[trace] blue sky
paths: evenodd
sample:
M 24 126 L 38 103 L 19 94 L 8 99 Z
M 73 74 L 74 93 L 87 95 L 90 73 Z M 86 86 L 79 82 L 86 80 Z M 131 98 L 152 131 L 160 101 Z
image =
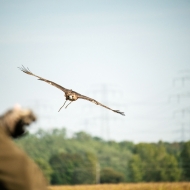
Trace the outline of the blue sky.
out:
M 190 82 L 189 78 L 190 74 L 190 2 L 170 0 L 166 1 L 141 1 L 103 0 L 89 1 L 85 0 L 59 1 L 0 1 L 0 62 L 1 66 L 0 75 L 1 114 L 16 103 L 34 109 L 39 118 L 38 122 L 31 127 L 34 131 L 40 128 L 50 130 L 55 127 L 66 127 L 70 133 L 83 130 L 89 133 L 107 139 L 120 140 L 131 140 L 135 142 L 145 141 L 149 142 L 161 140 L 170 141 L 181 140 L 183 135 L 182 128 L 184 129 L 184 140 L 188 140 L 190 136 L 190 120 L 189 114 L 190 98 L 188 94 Z M 42 77 L 52 80 L 65 87 L 91 97 L 112 108 L 124 111 L 127 116 L 124 117 L 86 101 L 80 100 L 71 104 L 67 109 L 57 113 L 64 101 L 64 94 L 55 88 L 19 71 L 17 67 L 22 65 L 29 67 L 32 72 Z M 179 104 L 176 95 L 181 95 Z M 186 77 L 184 86 L 181 78 Z M 167 100 L 172 97 L 171 102 Z

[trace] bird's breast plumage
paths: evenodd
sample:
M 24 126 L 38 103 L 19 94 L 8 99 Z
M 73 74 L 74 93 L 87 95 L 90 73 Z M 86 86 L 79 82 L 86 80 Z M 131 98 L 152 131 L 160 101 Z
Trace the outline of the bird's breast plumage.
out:
M 66 94 L 66 99 L 72 101 L 74 101 L 78 99 L 77 94 L 73 92 L 70 92 Z

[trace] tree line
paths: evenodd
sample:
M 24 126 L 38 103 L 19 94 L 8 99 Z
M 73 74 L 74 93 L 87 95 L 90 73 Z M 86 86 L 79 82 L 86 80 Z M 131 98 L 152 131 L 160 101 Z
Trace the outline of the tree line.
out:
M 74 134 L 73 137 L 67 137 L 67 132 L 65 128 L 60 129 L 54 129 L 50 131 L 39 130 L 34 134 L 27 134 L 22 138 L 15 141 L 15 143 L 19 146 L 39 165 L 50 184 L 83 184 L 106 183 L 135 182 L 149 182 L 172 181 L 190 181 L 190 141 L 186 142 L 179 142 L 169 143 L 160 141 L 157 143 L 141 143 L 135 144 L 129 141 L 116 142 L 114 141 L 106 141 L 98 137 L 94 137 L 84 132 L 79 132 Z

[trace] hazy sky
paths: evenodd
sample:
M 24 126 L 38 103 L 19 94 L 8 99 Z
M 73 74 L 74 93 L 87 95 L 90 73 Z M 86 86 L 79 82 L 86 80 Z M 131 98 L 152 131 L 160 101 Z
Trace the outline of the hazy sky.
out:
M 0 80 L 1 114 L 16 103 L 34 109 L 40 120 L 30 128 L 34 130 L 41 128 L 49 130 L 55 127 L 66 127 L 69 133 L 85 130 L 89 133 L 107 139 L 120 140 L 130 140 L 135 142 L 144 141 L 150 142 L 161 140 L 170 141 L 190 139 L 190 31 L 190 1 L 184 0 L 158 0 L 143 1 L 113 0 L 74 0 L 66 1 L 62 0 L 20 1 L 8 1 L 0 0 Z M 66 109 L 57 112 L 65 100 L 64 95 L 60 90 L 53 87 L 19 71 L 18 67 L 22 65 L 28 67 L 35 74 L 53 81 L 63 86 L 95 99 L 108 106 L 125 112 L 125 117 L 83 100 L 79 100 L 73 103 Z M 179 102 L 176 95 L 180 96 Z

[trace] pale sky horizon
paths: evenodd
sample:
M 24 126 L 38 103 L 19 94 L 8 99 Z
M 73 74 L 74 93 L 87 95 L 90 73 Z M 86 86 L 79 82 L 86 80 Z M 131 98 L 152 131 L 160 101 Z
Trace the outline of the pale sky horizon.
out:
M 25 107 L 31 108 L 38 115 L 39 121 L 30 127 L 32 132 L 40 128 L 50 130 L 55 127 L 65 127 L 72 132 L 85 131 L 94 136 L 99 136 L 105 139 L 120 141 L 125 140 L 136 142 L 156 142 L 160 140 L 171 142 L 185 140 L 190 140 L 190 56 L 190 1 L 184 0 L 171 0 L 165 1 L 147 0 L 143 1 L 137 0 L 99 0 L 93 1 L 81 0 L 31 1 L 0 1 L 0 61 L 1 65 L 0 76 L 0 89 L 1 105 L 0 110 L 1 114 L 18 103 Z M 67 109 L 63 109 L 58 113 L 59 109 L 65 100 L 63 92 L 43 82 L 39 81 L 34 77 L 24 74 L 17 68 L 23 65 L 29 68 L 33 73 L 57 83 L 63 86 L 95 99 L 111 108 L 125 112 L 125 117 L 87 101 L 78 100 L 70 105 Z M 180 101 L 176 98 L 180 95 Z

